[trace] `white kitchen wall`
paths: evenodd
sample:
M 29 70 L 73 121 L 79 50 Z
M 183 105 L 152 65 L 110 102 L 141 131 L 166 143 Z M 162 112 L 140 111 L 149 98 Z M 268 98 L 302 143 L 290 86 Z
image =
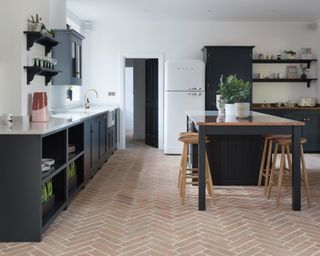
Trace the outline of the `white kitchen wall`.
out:
M 90 73 L 85 69 L 86 78 L 101 94 L 100 100 L 109 103 L 119 103 L 120 77 L 120 54 L 126 52 L 145 53 L 161 52 L 165 54 L 165 59 L 178 58 L 195 58 L 202 59 L 201 48 L 205 45 L 256 45 L 254 52 L 262 52 L 266 54 L 277 54 L 287 49 L 292 49 L 298 51 L 303 47 L 312 47 L 317 55 L 317 32 L 307 29 L 307 23 L 295 22 L 134 22 L 106 21 L 96 21 L 93 29 L 90 33 L 92 43 L 90 48 L 84 48 L 84 52 L 90 50 L 94 68 L 89 67 Z M 255 84 L 253 90 L 253 97 L 255 102 L 286 100 L 303 96 L 314 96 L 317 92 L 315 84 L 308 88 L 303 84 Z M 107 91 L 116 91 L 116 96 L 108 96 Z M 267 66 L 265 73 L 271 68 Z
M 2 0 L 1 5 L 6 7 L 0 9 L 0 30 L 1 34 L 0 45 L 1 52 L 0 56 L 0 113 L 12 113 L 15 115 L 26 115 L 29 111 L 32 93 L 36 91 L 47 91 L 49 99 L 49 107 L 51 107 L 53 102 L 52 91 L 52 86 L 45 86 L 44 77 L 35 77 L 31 84 L 27 86 L 26 77 L 26 73 L 22 67 L 28 64 L 28 59 L 38 56 L 44 56 L 44 48 L 35 44 L 32 48 L 30 52 L 26 52 L 26 37 L 22 32 L 27 30 L 27 19 L 32 15 L 38 14 L 42 18 L 42 22 L 49 28 L 65 28 L 66 10 L 66 4 L 65 0 Z
M 131 67 L 126 66 L 125 71 L 125 97 L 126 101 L 125 106 L 126 112 L 125 110 L 126 135 L 129 136 L 133 136 L 133 130 L 134 122 L 133 117 L 134 113 L 133 94 L 133 73 L 133 69 L 132 65 Z

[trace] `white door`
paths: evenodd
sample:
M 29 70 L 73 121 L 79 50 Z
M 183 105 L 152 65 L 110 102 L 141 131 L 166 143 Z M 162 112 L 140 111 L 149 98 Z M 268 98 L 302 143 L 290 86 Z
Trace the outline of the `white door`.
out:
M 205 94 L 202 92 L 165 92 L 165 112 L 164 135 L 164 154 L 181 154 L 182 145 L 178 140 L 178 136 L 180 132 L 187 131 L 186 118 L 185 111 L 200 111 L 205 109 Z

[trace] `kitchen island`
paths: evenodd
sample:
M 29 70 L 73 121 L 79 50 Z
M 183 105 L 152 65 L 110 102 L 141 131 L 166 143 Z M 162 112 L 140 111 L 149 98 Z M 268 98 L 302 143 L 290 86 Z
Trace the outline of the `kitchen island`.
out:
M 87 109 L 75 109 L 55 113 L 48 122 L 24 122 L 14 121 L 12 125 L 0 123 L 0 203 L 1 207 L 0 216 L 0 242 L 28 242 L 41 241 L 41 235 L 62 210 L 66 209 L 71 201 L 84 187 L 114 152 L 117 147 L 117 132 L 118 108 L 105 106 Z M 50 161 L 54 160 L 54 164 L 48 169 L 42 164 L 45 158 Z M 44 189 L 50 191 L 50 197 Z M 72 166 L 74 174 L 70 171 Z
M 205 180 L 205 152 L 206 148 L 205 137 L 207 136 L 217 138 L 220 136 L 226 136 L 229 140 L 231 145 L 233 136 L 243 137 L 252 136 L 256 136 L 266 134 L 291 134 L 293 139 L 292 152 L 293 159 L 292 164 L 292 206 L 293 210 L 301 210 L 301 204 L 300 171 L 300 146 L 301 130 L 304 125 L 303 122 L 283 118 L 255 112 L 251 112 L 247 119 L 238 119 L 234 117 L 228 117 L 218 116 L 217 111 L 197 111 L 193 112 L 186 112 L 188 125 L 190 129 L 198 130 L 199 134 L 199 152 L 198 156 L 199 178 L 199 183 L 198 206 L 199 210 L 206 210 L 206 197 L 205 193 L 206 189 Z M 244 151 L 240 157 L 232 154 L 227 154 L 231 151 L 217 152 L 208 152 L 209 161 L 211 166 L 213 179 L 215 179 L 215 172 L 216 168 L 215 163 L 210 161 L 216 155 L 220 154 L 220 159 L 233 163 L 233 174 L 241 173 L 243 170 L 253 168 L 249 173 L 256 173 L 258 178 L 259 168 L 249 164 L 252 156 L 246 155 Z M 245 158 L 246 162 L 241 161 L 241 165 L 237 165 L 237 160 Z M 213 140 L 210 144 L 218 144 L 221 142 Z M 259 148 L 252 147 L 252 151 L 258 152 Z M 249 163 L 246 165 L 242 163 Z M 218 169 L 217 172 L 222 171 Z M 258 181 L 256 178 L 256 185 Z

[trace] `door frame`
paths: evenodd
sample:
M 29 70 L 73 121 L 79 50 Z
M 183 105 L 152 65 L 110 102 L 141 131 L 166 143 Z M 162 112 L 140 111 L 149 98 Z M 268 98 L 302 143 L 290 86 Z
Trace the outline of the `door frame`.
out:
M 125 98 L 125 66 L 125 59 L 158 59 L 158 148 L 163 150 L 164 118 L 164 54 L 155 52 L 156 53 L 144 52 L 127 52 L 120 54 L 120 117 L 121 123 L 120 121 L 119 147 L 121 149 L 126 149 L 125 130 L 126 126 L 125 119 L 125 107 L 126 103 Z

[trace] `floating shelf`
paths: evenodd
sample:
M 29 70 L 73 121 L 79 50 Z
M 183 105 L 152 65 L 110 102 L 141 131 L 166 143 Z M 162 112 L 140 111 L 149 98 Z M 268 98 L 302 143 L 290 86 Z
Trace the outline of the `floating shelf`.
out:
M 40 32 L 34 32 L 24 31 L 24 35 L 25 33 L 27 36 L 27 50 L 29 50 L 34 44 L 35 43 L 39 44 L 45 47 L 45 55 L 46 55 L 50 52 L 52 48 L 58 44 L 59 42 L 54 39 L 50 34 L 43 34 Z
M 289 83 L 293 82 L 296 83 L 307 83 L 307 87 L 310 87 L 310 83 L 317 80 L 317 78 L 309 78 L 307 79 L 254 79 L 251 81 L 256 82 L 260 82 L 264 83 L 268 82 L 272 83 L 276 82 L 277 83 L 282 83 L 280 82 Z
M 49 85 L 47 84 L 51 81 L 52 77 L 63 71 L 53 69 L 37 67 L 33 66 L 24 66 L 24 70 L 25 68 L 27 71 L 27 84 L 31 84 L 30 83 L 34 78 L 35 75 L 45 76 L 45 85 Z
M 72 163 L 73 162 L 83 155 L 84 155 L 84 151 L 78 152 L 80 151 L 75 151 L 77 152 L 69 153 L 68 156 L 68 164 Z
M 310 68 L 310 66 L 311 62 L 315 62 L 318 60 L 316 59 L 283 59 L 279 60 L 275 59 L 254 59 L 253 58 L 252 63 L 259 64 L 307 64 L 307 67 Z
M 66 164 L 58 163 L 56 163 L 55 166 L 57 166 L 54 171 L 53 171 L 48 175 L 44 177 L 43 176 L 42 183 L 40 184 L 44 184 L 45 183 L 51 179 L 55 176 L 57 175 L 66 168 Z

